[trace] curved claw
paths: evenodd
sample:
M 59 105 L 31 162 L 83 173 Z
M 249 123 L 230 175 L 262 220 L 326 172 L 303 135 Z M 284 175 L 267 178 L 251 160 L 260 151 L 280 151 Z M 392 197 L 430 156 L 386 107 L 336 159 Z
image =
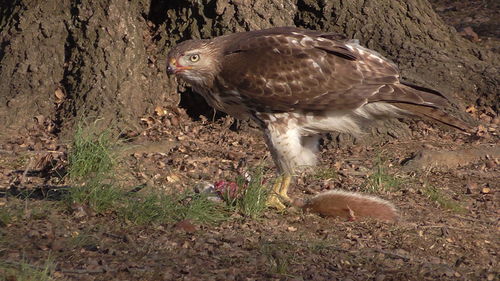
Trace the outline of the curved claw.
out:
M 281 202 L 278 196 L 279 195 L 272 194 L 274 195 L 270 195 L 266 203 L 268 207 L 274 208 L 278 210 L 282 210 L 286 209 L 286 205 Z
M 278 178 L 274 184 L 272 189 L 272 193 L 269 197 L 267 204 L 270 207 L 277 208 L 275 209 L 281 210 L 285 209 L 286 205 L 282 202 L 283 200 L 287 202 L 292 202 L 292 200 L 287 194 L 288 188 L 290 184 L 291 180 L 291 176 L 289 175 L 283 175 Z

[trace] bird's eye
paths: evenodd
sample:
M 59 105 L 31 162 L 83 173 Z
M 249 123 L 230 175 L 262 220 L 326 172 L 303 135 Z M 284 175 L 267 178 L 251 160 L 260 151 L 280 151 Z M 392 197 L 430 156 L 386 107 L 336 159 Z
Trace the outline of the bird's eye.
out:
M 201 57 L 197 54 L 193 54 L 195 55 L 191 55 L 189 58 L 191 62 L 197 62 L 200 58 Z

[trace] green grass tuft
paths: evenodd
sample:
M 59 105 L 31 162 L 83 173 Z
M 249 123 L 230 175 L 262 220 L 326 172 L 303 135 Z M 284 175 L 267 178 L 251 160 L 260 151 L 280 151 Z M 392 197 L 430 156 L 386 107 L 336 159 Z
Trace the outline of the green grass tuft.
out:
M 189 219 L 196 222 L 204 224 L 213 224 L 227 219 L 228 215 L 227 209 L 221 205 L 208 199 L 208 197 L 204 194 L 198 194 L 188 193 L 183 195 L 182 194 L 181 206 L 179 210 L 180 219 Z
M 54 270 L 55 266 L 53 259 L 49 257 L 43 266 L 34 266 L 24 261 L 17 263 L 6 262 L 0 261 L 0 281 L 14 280 L 19 281 L 46 281 L 55 280 L 51 278 L 51 274 Z
M 127 221 L 131 222 L 134 224 L 143 225 L 158 222 L 170 223 L 175 221 L 175 213 L 177 202 L 170 196 L 163 194 L 155 194 L 154 193 L 141 197 L 137 196 L 131 197 L 122 207 L 118 209 L 118 215 Z
M 236 206 L 243 216 L 255 219 L 261 216 L 263 212 L 267 209 L 267 202 L 270 191 L 269 187 L 263 184 L 264 176 L 264 170 L 262 167 L 258 167 L 252 172 L 249 183 L 245 183 L 245 179 L 243 177 L 239 177 L 236 182 L 237 182 L 238 186 L 242 187 L 240 194 L 237 199 Z
M 442 208 L 453 211 L 454 212 L 460 213 L 464 213 L 466 210 L 461 204 L 455 201 L 444 194 L 438 189 L 436 187 L 432 186 L 426 186 L 422 191 L 424 195 L 428 196 L 428 197 L 431 201 L 435 202 Z
M 118 203 L 124 196 L 124 192 L 116 186 L 116 181 L 112 172 L 116 164 L 116 156 L 112 149 L 117 144 L 117 140 L 113 140 L 109 131 L 105 131 L 98 133 L 91 127 L 84 129 L 80 125 L 76 131 L 72 145 L 68 155 L 68 177 L 73 186 L 69 191 L 65 199 L 69 206 L 75 203 L 87 205 L 97 213 L 103 213 L 116 207 Z
M 260 252 L 265 256 L 268 261 L 269 268 L 269 272 L 273 274 L 288 275 L 289 267 L 291 263 L 293 263 L 294 258 L 294 254 L 296 250 L 291 244 L 278 242 L 268 242 L 261 245 Z
M 313 253 L 318 254 L 320 254 L 324 252 L 325 251 L 329 251 L 332 247 L 333 245 L 331 241 L 329 241 L 320 239 L 318 240 L 312 240 L 308 245 L 309 250 Z
M 337 178 L 338 177 L 338 173 L 333 169 L 329 167 L 315 167 L 314 171 L 308 176 L 311 178 L 317 180 L 332 180 Z
M 76 131 L 72 145 L 68 155 L 68 176 L 73 181 L 83 181 L 92 177 L 98 177 L 108 173 L 112 170 L 116 162 L 115 157 L 111 151 L 112 146 L 117 142 L 112 140 L 110 132 L 108 131 L 97 133 L 91 128 L 84 130 L 80 125 Z
M 96 213 L 101 214 L 110 212 L 115 213 L 121 218 L 134 224 L 143 225 L 153 223 L 170 223 L 184 219 L 188 219 L 200 224 L 212 224 L 227 219 L 229 213 L 227 208 L 208 199 L 206 195 L 185 192 L 177 194 L 161 194 L 155 193 L 141 194 L 145 191 L 137 192 L 126 192 L 113 173 L 118 160 L 112 148 L 119 148 L 117 142 L 112 139 L 110 133 L 106 131 L 97 133 L 91 128 L 84 130 L 80 126 L 76 131 L 72 147 L 69 153 L 68 179 L 73 186 L 69 191 L 66 197 L 67 205 L 71 208 L 75 203 L 88 206 Z
M 80 233 L 75 236 L 69 239 L 69 243 L 68 244 L 71 248 L 76 249 L 88 247 L 89 248 L 95 248 L 99 245 L 99 241 L 98 238 L 86 233 Z
M 14 214 L 12 214 L 10 210 L 6 208 L 0 208 L 0 227 L 3 227 L 7 225 L 12 222 L 14 218 Z
M 116 208 L 124 198 L 125 192 L 114 185 L 101 183 L 97 178 L 81 186 L 75 186 L 70 189 L 66 199 L 69 206 L 75 203 L 87 205 L 94 211 L 99 214 L 105 213 Z
M 227 219 L 229 214 L 225 208 L 219 204 L 210 200 L 204 195 L 185 192 L 180 194 L 158 194 L 152 193 L 143 197 L 131 197 L 118 211 L 119 216 L 126 220 L 139 225 L 154 223 L 171 223 L 182 220 L 187 219 L 197 223 L 206 224 L 212 224 L 220 222 Z
M 399 178 L 394 175 L 388 173 L 387 168 L 385 167 L 380 159 L 377 159 L 377 164 L 374 171 L 368 178 L 366 186 L 366 191 L 376 193 L 386 191 L 394 191 L 400 188 L 403 183 L 403 180 Z

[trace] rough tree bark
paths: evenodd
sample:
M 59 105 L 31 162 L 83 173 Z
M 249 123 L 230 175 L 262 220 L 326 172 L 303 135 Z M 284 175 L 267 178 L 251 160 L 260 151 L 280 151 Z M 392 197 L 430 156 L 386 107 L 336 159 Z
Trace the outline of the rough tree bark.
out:
M 458 104 L 473 103 L 491 106 L 498 111 L 499 57 L 456 35 L 455 31 L 440 20 L 426 0 L 403 1 L 361 0 L 318 1 L 314 0 L 217 0 L 183 1 L 153 0 L 123 1 L 119 0 L 89 1 L 52 0 L 40 1 L 23 0 L 11 1 L 2 0 L 0 10 L 0 122 L 5 128 L 3 133 L 30 125 L 34 117 L 41 116 L 61 129 L 70 128 L 81 118 L 100 119 L 104 126 L 112 124 L 117 128 L 135 127 L 143 115 L 151 113 L 156 105 L 175 106 L 179 103 L 178 88 L 164 73 L 166 52 L 176 42 L 191 38 L 206 38 L 231 32 L 290 25 L 341 33 L 347 37 L 360 39 L 361 43 L 380 52 L 398 63 L 405 79 L 439 90 L 452 97 Z M 187 105 L 198 107 L 201 100 L 188 98 Z M 394 123 L 388 127 L 402 125 Z
M 76 121 L 84 119 L 87 121 L 100 120 L 101 127 L 113 125 L 119 128 L 134 127 L 139 121 L 139 117 L 152 110 L 155 105 L 163 103 L 168 84 L 166 76 L 160 68 L 155 66 L 157 50 L 153 50 L 146 14 L 149 8 L 149 1 L 123 1 L 119 0 L 97 1 L 38 1 L 23 0 L 15 2 L 3 2 L 1 8 L 1 37 L 0 78 L 3 82 L 0 87 L 0 123 L 13 130 L 29 125 L 35 116 L 43 116 L 63 129 L 72 127 Z

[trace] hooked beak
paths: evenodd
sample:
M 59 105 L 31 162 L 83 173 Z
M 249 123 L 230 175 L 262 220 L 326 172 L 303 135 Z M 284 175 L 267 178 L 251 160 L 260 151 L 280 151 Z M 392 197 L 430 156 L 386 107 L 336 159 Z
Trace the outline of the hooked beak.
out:
M 177 59 L 173 58 L 172 59 L 171 58 L 167 67 L 167 72 L 169 75 L 178 73 L 179 72 L 184 70 L 188 70 L 192 68 L 193 67 L 188 66 L 184 66 L 178 65 L 176 60 Z

